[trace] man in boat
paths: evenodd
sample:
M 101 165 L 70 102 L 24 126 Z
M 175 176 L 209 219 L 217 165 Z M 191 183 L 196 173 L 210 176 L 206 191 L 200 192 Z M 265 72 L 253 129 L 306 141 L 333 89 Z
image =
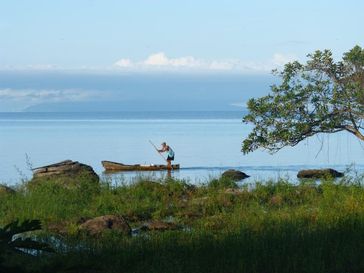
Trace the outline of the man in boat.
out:
M 170 146 L 165 143 L 167 142 L 163 142 L 161 145 L 162 147 L 163 148 L 157 151 L 161 153 L 164 152 L 168 153 L 167 154 L 167 160 L 166 158 L 167 163 L 167 167 L 170 171 L 172 168 L 171 161 L 175 160 L 174 159 L 175 152 L 174 154 L 174 152 Z

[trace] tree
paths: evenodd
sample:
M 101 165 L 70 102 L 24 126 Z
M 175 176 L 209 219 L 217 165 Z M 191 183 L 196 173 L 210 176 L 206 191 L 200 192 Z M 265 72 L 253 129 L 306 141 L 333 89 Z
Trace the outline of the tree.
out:
M 281 78 L 281 84 L 271 86 L 271 93 L 266 96 L 256 99 L 250 99 L 247 104 L 249 112 L 242 120 L 246 123 L 254 124 L 253 130 L 243 142 L 242 152 L 246 154 L 262 147 L 273 154 L 286 146 L 294 146 L 304 139 L 319 133 L 333 133 L 341 131 L 347 131 L 364 142 L 364 49 L 357 45 L 344 55 L 341 61 L 335 62 L 330 50 L 318 51 L 308 55 L 308 60 L 304 65 L 297 61 L 286 64 L 281 72 L 274 69 L 273 73 Z

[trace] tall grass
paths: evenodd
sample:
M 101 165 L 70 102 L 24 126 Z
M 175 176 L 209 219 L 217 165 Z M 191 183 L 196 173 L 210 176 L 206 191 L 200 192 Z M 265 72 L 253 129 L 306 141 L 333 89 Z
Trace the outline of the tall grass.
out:
M 1 197 L 0 208 L 0 220 L 2 225 L 15 219 L 41 219 L 46 228 L 55 223 L 63 225 L 70 232 L 62 237 L 45 233 L 43 238 L 50 241 L 58 250 L 58 254 L 47 256 L 47 259 L 37 259 L 30 269 L 54 272 L 56 266 L 60 272 L 68 270 L 80 270 L 75 272 L 86 272 L 91 268 L 97 272 L 316 272 L 364 272 L 364 192 L 363 177 L 358 176 L 326 181 L 302 181 L 295 185 L 286 180 L 257 182 L 252 185 L 237 186 L 233 181 L 216 179 L 197 187 L 185 182 L 171 179 L 152 181 L 143 179 L 132 184 L 122 184 L 114 186 L 106 181 L 96 186 L 81 180 L 80 186 L 68 189 L 51 182 L 41 183 L 35 187 L 20 186 L 16 194 L 9 194 Z M 99 216 L 107 214 L 117 214 L 125 216 L 132 227 L 139 227 L 143 222 L 153 220 L 172 220 L 182 226 L 181 230 L 160 233 L 150 232 L 134 237 L 125 237 L 108 232 L 96 239 L 82 236 L 78 233 L 77 226 L 78 219 Z M 84 260 L 80 264 L 80 256 Z

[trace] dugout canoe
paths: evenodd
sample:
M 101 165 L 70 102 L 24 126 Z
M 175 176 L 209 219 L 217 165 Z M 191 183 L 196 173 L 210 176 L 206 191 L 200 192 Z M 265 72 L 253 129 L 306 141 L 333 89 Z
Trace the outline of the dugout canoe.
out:
M 149 171 L 168 170 L 167 165 L 153 165 L 155 164 L 147 165 L 143 165 L 139 164 L 131 165 L 124 164 L 110 161 L 103 161 L 101 162 L 106 172 L 107 171 Z M 173 164 L 172 167 L 173 170 L 180 169 L 180 165 L 178 164 Z

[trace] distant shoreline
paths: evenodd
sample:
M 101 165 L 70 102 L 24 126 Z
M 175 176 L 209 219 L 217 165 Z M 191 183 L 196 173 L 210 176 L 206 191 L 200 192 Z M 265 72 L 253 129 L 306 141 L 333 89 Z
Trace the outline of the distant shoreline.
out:
M 0 119 L 17 119 L 21 120 L 30 118 L 35 120 L 40 119 L 91 119 L 141 119 L 241 119 L 247 113 L 245 109 L 238 111 L 126 111 L 94 112 L 0 112 Z

